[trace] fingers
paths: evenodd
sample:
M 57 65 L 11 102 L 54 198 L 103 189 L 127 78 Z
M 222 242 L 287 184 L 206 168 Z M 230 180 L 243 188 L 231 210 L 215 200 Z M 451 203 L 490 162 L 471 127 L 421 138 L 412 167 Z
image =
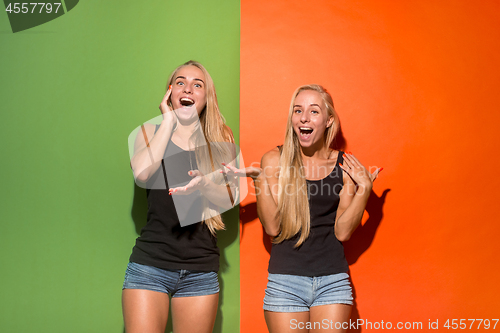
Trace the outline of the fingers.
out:
M 244 170 L 240 169 L 238 169 L 230 164 L 222 163 L 223 169 L 224 167 L 228 169 L 228 172 L 226 173 L 231 173 L 237 176 L 240 176 L 245 174 Z M 224 171 L 225 170 L 221 170 L 220 173 L 223 173 Z
M 355 173 L 359 173 L 360 165 L 353 159 L 351 154 L 347 153 L 346 153 L 344 154 L 343 155 L 344 164 L 343 166 L 343 170 L 347 172 L 348 174 L 352 178 L 356 176 Z M 362 165 L 361 168 L 362 170 Z
M 261 174 L 262 170 L 261 168 L 255 167 L 248 167 L 243 169 L 239 169 L 229 164 L 223 163 L 222 162 L 222 166 L 228 169 L 226 173 L 234 176 L 243 177 L 249 177 L 253 179 L 255 179 Z M 226 171 L 222 170 L 221 169 L 220 173 L 224 173 Z
M 384 168 L 379 168 L 372 174 L 371 175 L 372 181 L 376 181 L 374 180 L 377 179 L 378 175 L 383 169 Z
M 189 194 L 197 190 L 197 187 L 201 184 L 203 180 L 203 176 L 204 176 L 202 172 L 198 170 L 191 170 L 187 173 L 192 177 L 193 177 L 191 181 L 186 185 L 181 187 L 170 188 L 169 191 L 169 195 L 178 194 L 178 195 Z
M 170 188 L 169 191 L 169 195 L 171 195 L 179 191 L 182 191 L 183 187 L 178 187 L 174 188 Z
M 164 113 L 168 111 L 172 111 L 172 110 L 168 104 L 168 99 L 170 98 L 172 90 L 172 86 L 170 84 L 169 88 L 163 98 L 161 103 L 159 107 L 162 113 Z
M 170 195 L 175 194 L 185 194 L 184 192 L 188 191 L 190 189 L 190 185 L 192 181 L 191 182 L 184 186 L 172 188 L 169 189 L 169 193 Z
M 239 170 L 237 169 L 233 166 L 229 164 L 223 163 L 221 163 L 223 167 L 223 170 L 220 171 L 223 172 L 224 168 L 224 167 L 228 169 L 229 171 L 230 172 L 237 173 L 235 172 Z
M 172 87 L 170 84 L 169 88 L 166 93 L 164 97 L 165 103 L 171 95 L 172 91 Z
M 373 182 L 372 174 L 369 173 L 366 169 L 352 153 L 346 151 L 343 155 L 344 166 L 339 163 L 344 171 L 357 183 L 363 182 L 367 180 L 369 182 Z
M 192 180 L 191 182 L 186 185 L 181 187 L 171 188 L 169 190 L 169 195 L 185 195 L 192 193 L 194 189 L 195 185 Z
M 343 170 L 348 173 L 350 172 L 350 169 L 349 168 L 344 166 L 344 165 L 341 164 L 343 163 L 339 163 L 339 165 L 341 168 Z
M 359 160 L 350 152 L 348 152 L 343 154 L 344 160 L 348 160 L 351 164 L 352 166 L 359 167 L 363 167 L 363 166 Z
M 250 167 L 246 169 L 248 169 L 247 176 L 249 176 L 254 179 L 258 178 L 262 171 L 262 169 L 257 167 Z
M 349 158 L 347 154 L 343 154 L 343 160 L 345 167 L 346 167 L 350 169 L 354 167 L 353 166 L 352 162 Z
M 348 166 L 347 165 L 345 166 L 341 163 L 339 163 L 339 165 L 341 168 L 343 170 L 348 174 L 351 176 L 351 173 L 352 169 Z
M 340 164 L 343 170 L 347 172 L 350 176 L 360 180 L 368 175 L 369 176 L 369 180 L 373 183 L 374 180 L 378 178 L 378 174 L 384 169 L 382 168 L 377 168 L 374 173 L 370 173 L 358 159 L 350 152 L 346 152 L 343 156 L 345 165 Z
M 205 176 L 200 172 L 202 171 L 196 170 L 191 170 L 188 172 L 188 176 L 189 175 L 194 178 L 198 176 L 200 177 Z
M 171 93 L 171 85 L 165 94 L 163 98 L 161 103 L 164 104 L 164 103 L 166 104 L 169 97 L 170 97 Z

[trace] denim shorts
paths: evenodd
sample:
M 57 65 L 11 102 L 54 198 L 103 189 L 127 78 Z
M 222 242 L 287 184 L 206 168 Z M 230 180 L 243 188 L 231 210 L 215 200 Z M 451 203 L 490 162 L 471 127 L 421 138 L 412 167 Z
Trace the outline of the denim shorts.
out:
M 182 270 L 166 270 L 146 265 L 130 262 L 127 267 L 123 287 L 122 289 L 143 289 L 171 294 L 172 297 L 180 297 L 201 296 L 215 294 L 219 292 L 219 284 L 217 272 L 205 272 Z
M 353 305 L 352 290 L 348 273 L 342 273 L 324 276 L 314 277 L 280 274 L 273 274 L 269 273 L 268 282 L 265 292 L 264 305 L 264 310 L 275 312 L 300 312 L 309 311 L 310 307 L 322 305 L 335 304 L 344 304 Z

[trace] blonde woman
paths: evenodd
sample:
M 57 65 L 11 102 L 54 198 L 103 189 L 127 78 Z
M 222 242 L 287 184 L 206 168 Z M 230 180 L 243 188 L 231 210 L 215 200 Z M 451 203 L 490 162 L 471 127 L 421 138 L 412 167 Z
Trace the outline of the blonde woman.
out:
M 264 301 L 265 318 L 270 333 L 297 332 L 345 332 L 348 326 L 353 298 L 348 273 L 349 268 L 344 255 L 342 242 L 348 240 L 360 222 L 375 178 L 380 170 L 376 170 L 373 175 L 351 154 L 334 150 L 330 148 L 339 128 L 339 120 L 334 108 L 331 96 L 319 85 L 300 86 L 294 93 L 290 107 L 284 144 L 266 153 L 261 160 L 262 171 L 255 180 L 257 197 L 257 212 L 267 234 L 274 238 L 269 265 L 269 276 Z M 257 171 L 247 172 L 255 177 Z
M 144 124 L 136 139 L 131 165 L 136 181 L 147 185 L 148 212 L 147 223 L 136 240 L 127 269 L 122 294 L 123 312 L 126 332 L 165 332 L 170 305 L 174 332 L 212 332 L 217 310 L 219 287 L 217 274 L 219 266 L 219 251 L 216 244 L 215 231 L 225 228 L 216 207 L 230 208 L 234 202 L 228 200 L 228 186 L 215 179 L 223 176 L 217 173 L 216 178 L 207 176 L 214 171 L 214 163 L 220 164 L 228 153 L 228 147 L 223 142 L 233 142 L 232 132 L 226 125 L 218 107 L 214 84 L 207 70 L 198 62 L 190 61 L 175 69 L 168 81 L 168 89 L 160 105 L 163 120 L 160 125 Z M 191 196 L 202 203 L 203 211 L 198 223 L 181 226 L 173 195 Z M 181 187 L 169 187 L 166 176 L 170 172 L 178 180 L 174 183 L 188 183 Z M 162 188 L 154 185 L 159 179 L 166 184 Z M 173 179 L 169 176 L 168 183 Z

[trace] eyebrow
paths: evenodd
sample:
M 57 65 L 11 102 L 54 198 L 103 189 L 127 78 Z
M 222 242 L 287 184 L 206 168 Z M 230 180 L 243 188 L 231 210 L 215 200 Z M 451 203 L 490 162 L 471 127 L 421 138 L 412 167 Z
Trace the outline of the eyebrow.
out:
M 310 106 L 317 106 L 318 108 L 322 108 L 317 104 L 310 104 Z M 300 105 L 294 105 L 294 109 L 296 107 L 303 107 Z
M 185 79 L 187 78 L 183 76 L 179 76 L 175 78 L 175 80 L 180 79 L 178 78 Z M 194 78 L 193 80 L 200 81 L 203 83 L 204 83 L 204 81 L 198 78 Z

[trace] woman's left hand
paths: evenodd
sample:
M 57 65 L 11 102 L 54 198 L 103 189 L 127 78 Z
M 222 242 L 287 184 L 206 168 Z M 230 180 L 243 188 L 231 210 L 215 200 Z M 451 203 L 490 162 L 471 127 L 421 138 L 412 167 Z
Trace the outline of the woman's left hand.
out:
M 349 153 L 345 153 L 343 156 L 344 160 L 344 165 L 340 164 L 341 168 L 350 176 L 357 185 L 367 187 L 371 189 L 374 181 L 378 176 L 378 174 L 383 168 L 379 168 L 372 174 L 363 166 L 355 156 Z
M 259 176 L 262 171 L 262 169 L 257 167 L 247 167 L 243 169 L 238 169 L 230 164 L 222 163 L 223 167 L 227 169 L 226 173 L 231 176 L 242 177 L 249 177 L 253 179 L 255 179 Z M 223 173 L 222 169 L 220 172 Z
M 169 190 L 169 194 L 172 195 L 187 195 L 199 190 L 204 187 L 206 183 L 206 179 L 204 175 L 198 170 L 192 170 L 187 173 L 193 178 L 187 185 L 180 187 L 170 188 Z

